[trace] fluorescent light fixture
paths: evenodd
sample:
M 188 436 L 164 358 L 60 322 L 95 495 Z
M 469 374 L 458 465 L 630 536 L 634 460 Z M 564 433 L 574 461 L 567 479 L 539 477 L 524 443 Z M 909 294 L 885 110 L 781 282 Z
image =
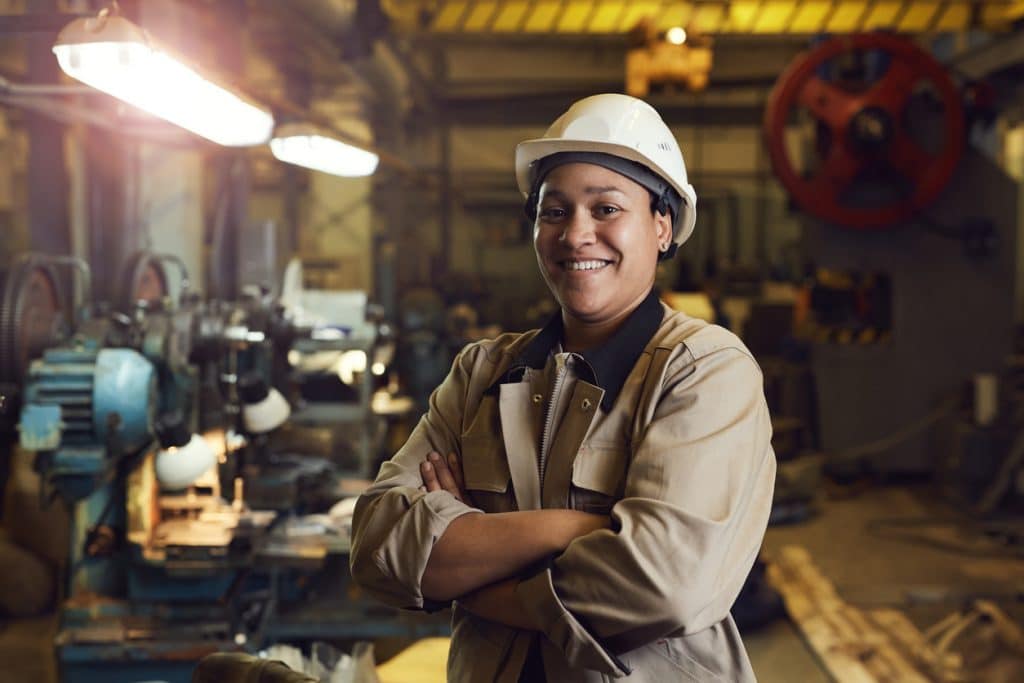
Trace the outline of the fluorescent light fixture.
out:
M 175 124 L 216 143 L 227 146 L 247 146 L 263 144 L 270 138 L 274 124 L 272 114 L 236 93 L 214 83 L 157 45 L 143 29 L 122 17 L 109 14 L 104 10 L 97 17 L 75 19 L 60 32 L 53 48 L 61 69 L 71 77 L 151 114 Z
M 669 29 L 666 34 L 666 40 L 673 45 L 681 45 L 685 43 L 687 36 L 685 29 L 678 26 L 676 26 Z
M 306 124 L 285 124 L 278 127 L 270 144 L 273 155 L 279 160 L 326 173 L 346 177 L 358 177 L 371 175 L 375 171 L 379 161 L 378 155 L 334 138 L 330 133 Z

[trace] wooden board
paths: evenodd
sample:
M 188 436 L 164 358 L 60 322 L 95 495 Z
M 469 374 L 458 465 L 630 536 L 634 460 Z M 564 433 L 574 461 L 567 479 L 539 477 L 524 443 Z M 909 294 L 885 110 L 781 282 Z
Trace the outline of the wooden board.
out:
M 787 546 L 768 570 L 769 581 L 781 593 L 790 615 L 831 676 L 840 683 L 927 683 L 936 679 L 915 666 L 915 661 L 922 661 L 903 650 L 907 642 L 927 653 L 927 645 L 923 636 L 908 620 L 885 613 L 883 619 L 889 628 L 884 628 L 875 620 L 875 616 L 848 604 L 840 598 L 831 582 L 822 575 L 805 549 L 798 546 Z M 893 637 L 890 628 L 900 631 L 901 638 Z

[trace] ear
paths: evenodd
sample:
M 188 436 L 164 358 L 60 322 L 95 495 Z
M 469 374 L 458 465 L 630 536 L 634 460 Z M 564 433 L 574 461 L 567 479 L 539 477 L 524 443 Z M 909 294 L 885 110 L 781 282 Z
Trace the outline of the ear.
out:
M 656 234 L 659 244 L 665 244 L 672 242 L 672 223 L 673 221 L 671 211 L 662 214 L 656 211 L 654 214 Z

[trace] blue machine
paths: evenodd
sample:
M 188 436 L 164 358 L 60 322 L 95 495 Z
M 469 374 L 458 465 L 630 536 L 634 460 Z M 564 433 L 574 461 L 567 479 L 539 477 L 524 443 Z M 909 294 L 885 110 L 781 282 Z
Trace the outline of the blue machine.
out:
M 156 404 L 156 383 L 154 366 L 135 350 L 87 348 L 51 349 L 30 366 L 20 426 L 21 447 L 41 453 L 36 467 L 45 474 L 47 487 L 74 507 L 70 557 L 71 593 L 117 594 L 123 589 L 123 566 L 107 546 L 112 528 L 124 528 L 124 493 L 116 470 L 151 440 L 149 427 Z
M 319 554 L 289 546 L 287 537 L 271 533 L 296 511 L 285 503 L 251 511 L 239 498 L 243 482 L 251 486 L 255 503 L 259 492 L 294 490 L 302 500 L 306 494 L 296 482 L 332 483 L 329 465 L 301 455 L 273 453 L 268 434 L 252 433 L 238 450 L 230 450 L 228 434 L 245 432 L 239 378 L 255 372 L 270 381 L 273 350 L 288 349 L 297 332 L 275 318 L 266 303 L 204 304 L 194 297 L 169 310 L 151 305 L 132 316 L 82 317 L 72 335 L 63 332 L 26 340 L 35 358 L 20 371 L 18 437 L 23 449 L 34 451 L 46 496 L 70 506 L 72 523 L 66 596 L 56 648 L 63 682 L 135 683 L 142 680 L 186 683 L 198 658 L 216 651 L 259 648 L 273 642 L 394 635 L 434 635 L 449 630 L 445 617 L 405 618 L 352 598 L 343 539 Z M 188 439 L 162 445 L 154 438 L 171 414 L 181 414 L 177 427 L 188 436 L 212 427 L 225 433 L 220 464 L 187 492 L 161 489 L 153 462 Z M 19 348 L 0 337 L 0 362 L 8 348 Z

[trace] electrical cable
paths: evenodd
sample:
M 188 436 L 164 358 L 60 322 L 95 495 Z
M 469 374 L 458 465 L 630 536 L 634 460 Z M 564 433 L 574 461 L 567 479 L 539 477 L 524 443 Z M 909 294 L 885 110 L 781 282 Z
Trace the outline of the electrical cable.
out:
M 830 459 L 852 460 L 861 458 L 866 455 L 883 452 L 903 443 L 944 417 L 953 412 L 959 402 L 959 398 L 950 398 L 943 402 L 935 410 L 913 423 L 897 431 L 873 441 L 849 448 L 844 449 L 829 455 Z

